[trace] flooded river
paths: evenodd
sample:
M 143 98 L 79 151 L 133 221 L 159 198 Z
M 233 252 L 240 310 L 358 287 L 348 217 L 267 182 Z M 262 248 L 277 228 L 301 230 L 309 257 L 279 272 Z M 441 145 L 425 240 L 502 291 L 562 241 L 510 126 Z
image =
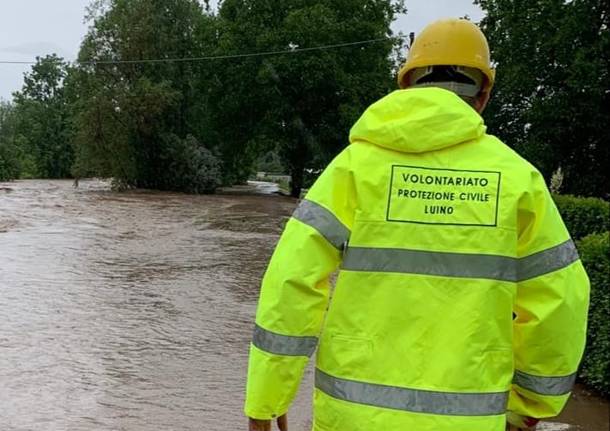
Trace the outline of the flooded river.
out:
M 112 193 L 104 183 L 84 180 L 76 190 L 69 181 L 21 181 L 13 183 L 0 183 L 0 409 L 0 430 L 246 430 L 242 412 L 246 361 L 260 278 L 284 223 L 296 204 L 292 199 L 266 194 L 274 189 L 270 185 L 260 185 L 213 196 L 191 196 L 173 193 L 142 192 Z M 608 404 L 580 391 L 562 422 L 582 425 L 577 429 L 548 424 L 547 430 L 578 429 L 586 431 L 607 431 Z M 311 371 L 290 415 L 291 431 L 307 431 L 309 423 Z M 261 194 L 251 194 L 255 187 Z

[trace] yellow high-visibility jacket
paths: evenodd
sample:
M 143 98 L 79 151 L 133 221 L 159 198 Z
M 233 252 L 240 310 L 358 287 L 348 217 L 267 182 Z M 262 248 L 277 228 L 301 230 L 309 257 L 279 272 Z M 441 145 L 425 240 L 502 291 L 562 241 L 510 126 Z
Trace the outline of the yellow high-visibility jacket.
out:
M 504 431 L 506 410 L 537 418 L 557 416 L 569 397 L 585 342 L 589 282 L 574 246 L 539 172 L 495 137 L 487 134 L 482 118 L 453 92 L 435 88 L 397 90 L 371 106 L 351 129 L 350 145 L 332 161 L 294 212 L 276 248 L 263 281 L 250 357 L 245 412 L 250 418 L 269 419 L 286 413 L 292 401 L 309 358 L 316 349 L 314 431 L 396 430 L 419 431 Z M 339 273 L 334 291 L 329 287 L 329 277 L 338 267 Z

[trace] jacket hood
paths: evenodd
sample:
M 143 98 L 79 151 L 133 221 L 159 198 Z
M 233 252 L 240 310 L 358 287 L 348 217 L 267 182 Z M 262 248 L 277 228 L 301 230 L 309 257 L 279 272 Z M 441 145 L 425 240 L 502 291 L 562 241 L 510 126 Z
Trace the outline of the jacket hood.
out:
M 370 106 L 352 128 L 350 134 L 350 143 L 357 141 L 365 141 L 392 150 L 411 153 L 420 153 L 438 150 L 478 138 L 485 134 L 486 127 L 481 116 L 455 93 L 439 88 L 430 87 L 428 88 L 417 88 L 395 91 Z

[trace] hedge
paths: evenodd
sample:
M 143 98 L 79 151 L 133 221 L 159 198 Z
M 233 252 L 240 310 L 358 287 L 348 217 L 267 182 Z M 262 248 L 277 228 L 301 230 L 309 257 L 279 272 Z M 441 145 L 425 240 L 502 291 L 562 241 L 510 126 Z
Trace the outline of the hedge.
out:
M 585 198 L 568 195 L 553 194 L 553 197 L 560 213 L 572 237 L 576 241 L 580 256 L 591 282 L 591 294 L 588 320 L 587 345 L 579 373 L 579 376 L 585 384 L 606 396 L 610 397 L 610 203 L 599 198 Z
M 570 195 L 561 195 L 555 194 L 553 197 L 560 213 L 573 239 L 577 240 L 583 238 L 589 234 L 607 232 L 610 230 L 610 203 L 598 198 L 587 198 L 577 197 Z
M 588 235 L 577 243 L 579 253 L 591 282 L 591 293 L 588 324 L 587 345 L 579 375 L 586 384 L 599 391 L 606 396 L 610 396 L 610 236 L 609 232 Z

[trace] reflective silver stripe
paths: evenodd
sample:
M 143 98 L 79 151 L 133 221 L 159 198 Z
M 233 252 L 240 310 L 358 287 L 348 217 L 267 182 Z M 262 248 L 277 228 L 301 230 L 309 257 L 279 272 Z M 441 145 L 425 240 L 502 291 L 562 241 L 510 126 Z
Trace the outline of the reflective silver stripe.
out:
M 316 368 L 315 384 L 318 389 L 330 396 L 341 400 L 378 407 L 415 412 L 441 415 L 474 416 L 500 415 L 505 413 L 508 400 L 508 392 L 471 393 L 439 392 L 382 385 L 348 380 L 331 376 Z
M 572 390 L 576 377 L 576 373 L 567 376 L 545 377 L 528 374 L 518 370 L 516 370 L 513 380 L 513 383 L 523 388 L 541 395 L 545 395 L 556 396 L 568 394 Z
M 424 251 L 403 249 L 379 248 L 349 247 L 344 258 L 342 268 L 346 270 L 357 271 L 390 272 L 418 274 L 454 277 L 481 278 L 508 281 L 517 281 L 515 259 L 510 257 L 490 255 Z
M 259 349 L 273 354 L 289 356 L 311 356 L 316 348 L 318 340 L 317 337 L 309 336 L 290 336 L 277 334 L 264 329 L 256 324 L 253 336 L 253 344 Z
M 579 259 L 578 253 L 573 241 L 570 239 L 556 246 L 519 259 L 518 268 L 518 277 L 519 281 L 527 280 L 536 277 L 558 270 L 567 266 Z
M 292 217 L 314 228 L 330 243 L 339 250 L 342 250 L 350 235 L 349 229 L 343 225 L 341 221 L 329 210 L 314 202 L 309 200 L 303 200 L 293 213 Z
M 573 242 L 569 240 L 562 244 L 523 258 L 516 258 L 498 255 L 458 253 L 388 248 L 349 247 L 346 252 L 341 269 L 355 271 L 390 272 L 455 277 L 489 279 L 512 282 L 517 282 L 526 280 L 552 272 L 568 266 L 579 258 Z

